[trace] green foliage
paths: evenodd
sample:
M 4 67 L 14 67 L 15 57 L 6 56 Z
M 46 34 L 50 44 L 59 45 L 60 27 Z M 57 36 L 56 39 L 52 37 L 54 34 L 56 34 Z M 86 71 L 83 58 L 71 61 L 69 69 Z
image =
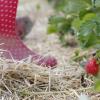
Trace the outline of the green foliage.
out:
M 68 32 L 71 28 L 71 24 L 73 20 L 73 18 L 71 17 L 67 18 L 63 16 L 51 16 L 49 20 L 48 33 L 48 34 L 57 33 L 58 33 L 60 41 L 61 41 L 63 45 L 67 44 L 65 42 L 65 36 L 67 32 L 68 34 Z
M 98 34 L 96 34 L 96 31 L 99 31 L 95 29 L 97 29 L 97 27 L 98 27 L 95 22 L 89 21 L 85 21 L 87 22 L 82 23 L 79 30 L 78 38 L 82 47 L 86 47 L 93 46 L 99 43 L 96 41 L 99 41 Z
M 70 29 L 72 20 L 71 18 L 67 18 L 60 16 L 52 16 L 51 18 L 50 16 L 49 22 L 48 33 L 56 32 L 61 33 L 65 33 Z
M 49 34 L 54 33 L 58 34 L 61 41 L 61 43 L 66 44 L 66 40 L 65 37 L 69 35 L 68 34 L 70 30 L 74 30 L 74 32 L 73 32 L 79 42 L 79 43 L 82 48 L 86 48 L 93 47 L 97 48 L 96 55 L 94 56 L 97 60 L 97 61 L 100 66 L 100 0 L 49 0 L 50 3 L 51 1 L 55 9 L 55 15 L 51 16 L 49 20 L 48 31 Z M 84 66 L 89 55 L 85 54 L 83 54 L 81 55 L 79 51 L 76 51 L 74 57 L 73 55 L 72 60 L 77 61 L 75 62 L 80 62 L 80 65 Z M 94 78 L 96 78 L 95 83 L 95 90 L 99 92 L 100 92 L 100 73 L 99 75 Z
M 56 0 L 48 0 L 54 2 L 54 6 L 57 12 L 58 10 L 58 12 L 61 11 L 67 14 L 70 13 L 76 13 L 77 11 L 77 13 L 81 10 L 87 7 L 92 3 L 90 1 L 92 0 L 58 0 L 60 1 Z
M 60 1 L 56 0 L 48 0 L 52 2 L 53 2 L 55 10 L 55 15 L 51 16 L 49 20 L 48 31 L 49 35 L 51 33 L 57 33 L 60 37 L 61 42 L 66 42 L 66 40 L 64 40 L 64 38 L 71 29 L 73 29 L 76 36 L 79 41 L 80 46 L 83 48 L 87 48 L 93 46 L 100 48 L 100 0 L 58 0 Z M 91 2 L 92 1 L 94 2 Z
M 94 87 L 97 92 L 100 92 L 100 79 L 96 79 L 95 82 L 95 86 Z

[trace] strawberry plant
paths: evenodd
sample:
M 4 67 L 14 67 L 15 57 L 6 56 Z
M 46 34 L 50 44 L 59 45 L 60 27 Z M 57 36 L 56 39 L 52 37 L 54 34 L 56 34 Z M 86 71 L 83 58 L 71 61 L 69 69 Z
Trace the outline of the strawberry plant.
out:
M 88 63 L 85 63 L 84 67 L 83 67 L 87 74 L 92 75 L 94 77 L 95 85 L 95 89 L 100 92 L 100 0 L 58 0 L 47 0 L 51 3 L 52 3 L 55 9 L 55 13 L 49 19 L 48 28 L 48 32 L 49 34 L 56 33 L 61 41 L 61 43 L 66 44 L 66 36 L 68 36 L 68 34 L 74 35 L 77 40 L 79 45 L 83 48 L 88 48 L 90 47 L 95 49 L 95 47 L 97 51 L 93 54 L 93 57 L 89 57 L 91 59 L 86 62 Z M 80 62 L 85 59 L 86 60 L 88 59 L 88 56 L 86 55 L 79 55 L 79 52 L 76 52 L 74 58 L 73 56 L 74 61 L 76 61 Z
M 70 33 L 74 33 L 75 36 L 79 42 L 80 46 L 84 48 L 87 48 L 92 46 L 100 48 L 100 16 L 100 1 L 98 0 L 58 0 L 49 0 L 49 1 L 54 3 L 52 3 L 54 6 L 55 10 L 55 14 L 51 16 L 49 20 L 48 31 L 49 34 L 53 33 L 57 33 L 59 36 L 59 38 L 63 44 L 66 44 L 66 39 L 65 37 Z

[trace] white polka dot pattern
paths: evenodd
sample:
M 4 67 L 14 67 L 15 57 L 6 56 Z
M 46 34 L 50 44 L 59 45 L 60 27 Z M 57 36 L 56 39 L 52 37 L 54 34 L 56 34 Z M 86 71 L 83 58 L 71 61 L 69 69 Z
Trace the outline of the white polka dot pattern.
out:
M 29 56 L 30 55 L 34 55 L 34 53 L 27 48 L 22 42 L 18 36 L 17 36 L 15 31 L 15 27 L 16 23 L 15 25 L 16 12 L 18 0 L 0 0 L 0 44 L 2 43 L 5 43 L 2 45 L 0 45 L 0 50 L 1 49 L 6 50 L 11 53 L 14 59 L 20 60 L 25 58 Z M 9 59 L 10 58 L 12 57 L 8 54 L 10 53 L 4 52 L 4 56 Z
M 2 49 L 7 51 L 9 52 L 3 52 L 3 56 L 8 59 L 11 59 L 13 57 L 13 59 L 20 60 L 21 60 L 28 57 L 28 56 L 32 55 L 32 59 L 33 58 L 32 60 L 37 60 L 38 59 L 39 61 L 35 63 L 39 65 L 43 64 L 41 65 L 45 66 L 51 66 L 51 67 L 56 65 L 57 63 L 55 59 L 54 58 L 46 57 L 45 58 L 30 50 L 25 46 L 17 35 L 15 30 L 16 26 L 15 20 L 16 16 L 16 12 L 18 1 L 19 0 L 0 0 L 0 44 L 4 43 L 2 44 L 4 45 L 0 45 L 0 49 Z M 9 53 L 10 51 L 10 55 Z M 40 58 L 41 56 L 41 60 Z M 12 57 L 11 56 L 12 54 Z

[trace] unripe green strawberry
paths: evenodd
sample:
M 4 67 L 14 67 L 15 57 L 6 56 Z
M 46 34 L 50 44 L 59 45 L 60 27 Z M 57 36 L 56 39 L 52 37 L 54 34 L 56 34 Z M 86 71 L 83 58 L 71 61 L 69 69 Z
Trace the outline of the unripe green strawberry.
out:
M 98 66 L 97 62 L 95 58 L 91 58 L 93 59 L 89 60 L 85 66 L 85 69 L 87 73 L 95 76 L 98 74 L 99 70 L 99 64 Z

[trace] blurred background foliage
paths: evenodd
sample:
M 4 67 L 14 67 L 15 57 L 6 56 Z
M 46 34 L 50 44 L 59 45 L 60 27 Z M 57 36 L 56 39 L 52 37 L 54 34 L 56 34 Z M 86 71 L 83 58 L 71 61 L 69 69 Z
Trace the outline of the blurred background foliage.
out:
M 48 0 L 49 3 L 52 4 L 55 10 L 54 14 L 49 18 L 48 29 L 48 34 L 50 34 L 55 33 L 59 35 L 59 38 L 62 44 L 65 45 L 67 44 L 66 38 L 69 34 L 75 37 L 78 42 L 76 43 L 78 44 L 83 48 L 88 48 L 92 46 L 93 47 L 100 48 L 100 0 Z

